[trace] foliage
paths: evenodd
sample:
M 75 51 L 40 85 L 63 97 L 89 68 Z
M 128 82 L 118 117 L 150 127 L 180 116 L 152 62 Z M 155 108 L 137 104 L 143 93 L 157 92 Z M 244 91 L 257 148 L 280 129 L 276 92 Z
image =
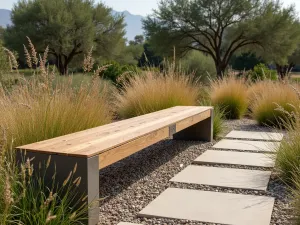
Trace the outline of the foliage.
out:
M 47 169 L 51 162 L 50 157 L 47 163 L 38 169 L 34 169 L 33 164 L 34 159 L 27 158 L 20 166 L 16 166 L 16 162 L 14 160 L 15 156 L 12 149 L 2 149 L 0 167 L 0 225 L 24 224 L 29 225 L 44 224 L 57 225 L 55 224 L 70 225 L 85 224 L 88 207 L 82 200 L 85 197 L 77 195 L 77 188 L 80 183 L 80 177 L 76 178 L 76 173 L 75 169 L 71 173 L 71 177 L 67 178 L 62 186 L 58 187 L 55 181 L 55 174 L 50 174 L 53 178 L 53 183 L 50 185 L 45 183 L 44 177 L 48 174 Z M 2 146 L 8 146 L 6 143 Z M 36 170 L 34 174 L 32 170 Z
M 245 113 L 247 109 L 248 105 L 247 86 L 243 79 L 238 79 L 233 76 L 231 76 L 222 79 L 218 79 L 212 82 L 211 87 L 211 93 L 210 93 L 212 104 L 219 107 L 224 113 L 226 118 L 231 119 L 240 119 Z
M 2 85 L 0 88 L 0 126 L 6 129 L 6 138 L 10 144 L 14 139 L 14 145 L 19 146 L 51 138 L 102 125 L 111 122 L 112 116 L 109 100 L 110 89 L 106 84 L 102 84 L 100 79 L 93 79 L 93 82 L 86 84 L 82 84 L 77 88 L 72 88 L 72 76 L 64 82 L 54 84 L 55 75 L 54 71 L 50 72 L 45 66 L 45 60 L 41 58 L 39 62 L 40 67 L 37 74 L 30 79 L 23 78 L 21 83 L 13 88 L 11 91 L 7 91 Z M 43 58 L 48 57 L 44 54 Z
M 159 67 L 163 61 L 163 59 L 160 55 L 156 54 L 150 44 L 146 42 L 143 46 L 144 50 L 144 51 L 141 58 L 140 59 L 138 65 L 140 67 Z
M 153 15 L 147 17 L 143 22 L 147 37 L 156 51 L 162 54 L 170 54 L 174 45 L 179 53 L 183 54 L 193 49 L 209 55 L 214 59 L 218 76 L 223 76 L 226 68 L 233 54 L 239 51 L 249 52 L 249 50 L 260 49 L 269 52 L 281 52 L 283 56 L 287 56 L 291 49 L 282 44 L 284 39 L 288 43 L 293 42 L 292 47 L 296 43 L 294 38 L 290 40 L 284 37 L 286 33 L 292 31 L 296 37 L 299 32 L 293 30 L 298 30 L 298 19 L 296 15 L 294 7 L 282 8 L 280 1 L 248 0 L 195 0 L 191 1 L 179 0 L 161 0 L 158 9 L 154 11 Z
M 139 70 L 137 66 L 129 65 L 122 65 L 116 62 L 111 61 L 113 62 L 108 62 L 103 65 L 103 66 L 108 67 L 103 71 L 101 72 L 100 76 L 105 79 L 111 80 L 114 83 L 118 85 L 122 83 L 126 78 L 132 75 L 137 75 L 140 70 Z
M 300 166 L 300 146 L 299 127 L 297 127 L 296 130 L 290 130 L 288 133 L 287 137 L 281 143 L 281 144 L 276 153 L 276 167 L 278 170 L 281 178 L 287 183 L 292 185 L 296 184 L 293 182 L 298 179 L 299 174 L 298 172 L 300 169 L 299 164 Z
M 294 177 L 295 177 L 293 181 L 294 186 L 290 188 L 291 190 L 292 196 L 291 200 L 293 213 L 294 218 L 293 216 L 292 224 L 297 225 L 299 225 L 300 223 L 300 169 L 295 169 L 296 171 L 294 175 Z M 299 155 L 296 156 L 299 157 Z
M 284 127 L 290 123 L 292 118 L 287 113 L 295 113 L 300 102 L 299 101 L 297 94 L 293 88 L 289 84 L 276 82 L 267 81 L 263 81 L 253 85 L 249 90 L 249 95 L 251 99 L 250 109 L 252 113 L 252 117 L 257 120 L 259 124 L 264 125 L 280 127 Z
M 244 70 L 246 71 L 251 70 L 253 69 L 255 65 L 262 63 L 263 63 L 262 59 L 254 54 L 250 52 L 246 52 L 248 53 L 244 53 L 237 55 L 238 54 L 233 55 L 233 56 L 230 61 L 230 65 L 232 66 L 232 69 L 241 71 Z
M 214 139 L 217 139 L 221 135 L 224 130 L 224 122 L 225 114 L 224 110 L 222 110 L 218 107 L 214 107 L 214 111 L 213 126 L 213 135 Z
M 209 56 L 205 56 L 203 53 L 196 51 L 192 51 L 186 56 L 181 60 L 181 62 L 183 69 L 184 70 L 191 74 L 192 73 L 193 73 L 203 81 L 207 82 L 209 79 L 213 79 L 215 77 L 216 73 L 215 67 L 213 59 Z
M 124 34 L 124 22 L 122 16 L 112 16 L 111 12 L 112 10 L 101 3 L 96 4 L 91 0 L 54 0 L 50 1 L 46 0 L 34 0 L 32 1 L 20 1 L 16 3 L 12 11 L 11 17 L 13 25 L 8 27 L 4 35 L 6 44 L 12 49 L 16 50 L 20 53 L 23 52 L 23 45 L 26 41 L 26 36 L 29 36 L 36 45 L 38 53 L 43 52 L 49 45 L 48 53 L 54 58 L 60 73 L 65 75 L 68 71 L 68 65 L 74 60 L 90 50 L 94 46 L 93 51 L 93 55 L 100 56 L 107 58 L 112 55 L 118 54 L 117 52 L 121 45 L 125 45 Z
M 116 93 L 116 103 L 115 103 L 119 117 L 128 118 L 145 114 L 180 105 L 188 106 L 193 105 L 197 105 L 197 101 L 199 96 L 199 84 L 192 77 L 182 74 L 174 69 L 170 69 L 161 73 L 150 69 L 139 76 L 132 77 L 129 81 L 124 84 L 124 88 L 120 93 Z
M 277 80 L 278 78 L 277 72 L 268 68 L 265 64 L 261 63 L 257 65 L 253 68 L 253 71 L 249 71 L 247 74 L 247 76 L 252 82 L 261 81 L 267 79 L 273 80 Z

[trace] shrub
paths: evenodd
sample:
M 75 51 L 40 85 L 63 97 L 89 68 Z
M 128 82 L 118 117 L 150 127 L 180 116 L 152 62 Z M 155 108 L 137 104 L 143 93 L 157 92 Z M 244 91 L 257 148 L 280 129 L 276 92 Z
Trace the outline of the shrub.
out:
M 291 195 L 292 203 L 293 215 L 293 219 L 292 224 L 299 225 L 300 223 L 300 173 L 299 168 L 297 172 L 296 171 L 294 182 L 293 180 L 294 185 L 291 189 L 292 197 Z
M 117 85 L 121 83 L 124 76 L 135 74 L 135 75 L 140 71 L 137 66 L 129 65 L 122 65 L 116 62 L 111 61 L 113 62 L 108 62 L 102 65 L 108 67 L 100 73 L 102 74 L 100 74 L 102 78 L 107 79 L 112 81 Z
M 222 133 L 224 130 L 224 119 L 223 121 L 224 116 L 224 112 L 218 107 L 214 107 L 214 111 L 213 126 L 213 135 L 214 139 L 218 139 L 218 138 Z
M 257 65 L 253 68 L 253 70 L 248 72 L 247 75 L 247 76 L 250 80 L 254 82 L 258 81 L 267 80 L 265 79 L 273 80 L 277 80 L 278 78 L 277 72 L 274 70 L 269 69 L 265 64 L 261 63 Z
M 295 179 L 296 179 L 295 175 L 297 175 L 300 170 L 300 138 L 299 134 L 300 130 L 298 127 L 297 130 L 291 130 L 285 140 L 282 141 L 281 144 L 276 153 L 276 167 L 278 170 L 282 179 L 287 183 L 289 184 L 293 184 Z
M 3 135 L 0 139 L 0 225 L 17 224 L 51 224 L 74 225 L 86 223 L 87 207 L 81 200 L 83 196 L 77 196 L 77 188 L 80 182 L 80 178 L 76 178 L 75 171 L 70 171 L 71 176 L 62 185 L 56 183 L 54 174 L 52 184 L 46 184 L 44 180 L 48 162 L 43 169 L 40 165 L 34 176 L 31 159 L 27 159 L 20 167 L 16 165 L 13 149 L 17 146 L 23 145 L 102 125 L 111 122 L 112 114 L 109 99 L 110 90 L 106 82 L 104 85 L 98 77 L 94 77 L 91 82 L 79 84 L 76 88 L 72 88 L 72 75 L 59 83 L 55 82 L 55 73 L 50 72 L 45 66 L 47 56 L 45 55 L 36 63 L 40 66 L 38 70 L 34 71 L 35 75 L 29 78 L 22 77 L 21 82 L 9 90 L 0 85 L 0 128 Z M 26 53 L 27 62 L 32 65 L 33 56 Z M 15 68 L 17 67 L 15 58 L 11 58 Z M 13 57 L 12 53 L 8 51 L 9 56 Z
M 202 82 L 208 82 L 210 77 L 210 79 L 212 79 L 216 77 L 216 70 L 215 65 L 213 60 L 210 56 L 206 56 L 202 53 L 198 51 L 193 51 L 183 58 L 181 62 L 183 70 L 191 74 L 191 73 L 195 73 L 196 76 L 200 78 Z
M 257 120 L 259 124 L 263 125 L 280 127 L 284 127 L 290 122 L 292 118 L 287 114 L 296 112 L 296 108 L 299 104 L 299 100 L 297 94 L 289 84 L 287 84 L 276 82 L 265 82 L 254 84 L 252 88 L 250 88 L 251 94 L 250 93 L 251 99 L 250 110 L 252 113 L 252 117 Z
M 86 220 L 86 218 L 88 207 L 82 200 L 85 196 L 79 196 L 77 193 L 77 187 L 80 182 L 80 178 L 76 178 L 76 174 L 74 170 L 70 179 L 65 181 L 64 185 L 59 188 L 56 186 L 55 177 L 53 175 L 53 182 L 50 186 L 46 184 L 43 179 L 47 172 L 47 168 L 50 163 L 42 166 L 33 174 L 33 159 L 28 159 L 19 166 L 18 167 L 14 161 L 14 155 L 12 149 L 2 149 L 0 163 L 0 225 L 19 224 L 33 225 L 38 224 L 47 224 L 54 225 L 58 224 L 67 225 L 72 225 L 83 224 Z
M 192 79 L 192 77 L 169 71 L 165 74 L 164 74 L 150 70 L 141 75 L 132 77 L 129 81 L 125 83 L 122 91 L 116 94 L 116 105 L 119 116 L 123 118 L 128 118 L 145 114 L 157 111 L 171 107 L 181 105 L 188 106 L 193 105 L 197 105 L 197 101 L 199 96 L 199 92 L 200 88 L 197 82 Z
M 224 116 L 228 119 L 238 119 L 242 117 L 245 113 L 247 109 L 248 105 L 247 92 L 247 86 L 243 79 L 238 79 L 232 76 L 230 76 L 223 79 L 216 80 L 212 82 L 211 87 L 211 94 L 210 92 L 211 100 L 213 105 L 218 107 L 224 112 Z

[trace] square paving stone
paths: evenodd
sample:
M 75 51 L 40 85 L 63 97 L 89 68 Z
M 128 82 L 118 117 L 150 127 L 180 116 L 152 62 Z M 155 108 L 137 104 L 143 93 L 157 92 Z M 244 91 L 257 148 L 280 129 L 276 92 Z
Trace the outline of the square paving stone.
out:
M 243 151 L 250 151 L 265 152 L 274 153 L 274 152 L 280 145 L 280 143 L 278 142 L 269 142 L 257 141 L 237 140 L 233 140 L 223 139 L 213 146 L 213 148 L 224 149 L 238 150 Z
M 248 170 L 242 169 L 224 168 L 216 167 L 194 166 L 189 166 L 186 168 L 169 181 L 175 182 L 195 184 L 203 185 L 207 185 L 219 187 L 235 188 L 256 190 L 260 190 L 265 191 L 267 188 L 271 173 L 271 171 Z
M 271 158 L 270 154 L 246 152 L 223 151 L 211 150 L 207 150 L 194 161 L 195 164 L 215 164 L 236 165 L 243 165 L 248 166 L 265 167 L 272 168 L 275 164 L 275 160 Z
M 246 195 L 214 192 L 193 190 L 185 189 L 169 188 L 165 191 L 140 212 L 138 216 L 149 217 L 155 217 L 188 220 L 204 222 L 237 225 L 269 225 L 270 223 L 272 211 L 274 203 L 274 197 Z
M 263 132 L 259 132 L 243 131 L 234 131 L 236 130 L 232 131 L 228 134 L 226 136 L 227 138 L 246 139 L 258 140 L 275 141 L 281 141 L 283 138 L 283 134 L 281 133 Z

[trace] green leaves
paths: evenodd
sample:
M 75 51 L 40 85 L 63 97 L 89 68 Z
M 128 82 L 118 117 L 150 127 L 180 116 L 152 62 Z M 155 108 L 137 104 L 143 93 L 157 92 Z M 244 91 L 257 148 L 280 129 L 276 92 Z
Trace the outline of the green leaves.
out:
M 276 61 L 286 61 L 286 58 L 293 53 L 300 35 L 299 21 L 295 15 L 295 11 L 294 7 L 282 8 L 280 1 L 262 0 L 193 0 L 188 1 L 182 0 L 162 0 L 153 15 L 144 20 L 144 27 L 149 42 L 154 48 L 158 52 L 162 55 L 169 55 L 175 45 L 177 51 L 182 55 L 191 50 L 195 50 L 200 51 L 211 56 L 215 62 L 218 75 L 222 77 L 231 57 L 238 51 L 243 51 L 260 52 L 260 55 L 265 54 L 272 57 Z
M 65 73 L 70 62 L 77 56 L 87 52 L 94 46 L 94 55 L 99 56 L 103 56 L 112 55 L 119 44 L 124 42 L 124 29 L 125 25 L 122 16 L 113 16 L 110 8 L 107 7 L 101 3 L 95 5 L 93 1 L 89 0 L 55 0 L 51 1 L 45 0 L 35 0 L 31 1 L 21 1 L 16 4 L 12 12 L 12 19 L 13 25 L 6 30 L 5 35 L 5 42 L 8 47 L 17 51 L 23 54 L 23 43 L 26 43 L 26 36 L 29 36 L 36 46 L 39 53 L 43 52 L 46 47 L 49 46 L 49 53 L 54 58 L 61 73 Z

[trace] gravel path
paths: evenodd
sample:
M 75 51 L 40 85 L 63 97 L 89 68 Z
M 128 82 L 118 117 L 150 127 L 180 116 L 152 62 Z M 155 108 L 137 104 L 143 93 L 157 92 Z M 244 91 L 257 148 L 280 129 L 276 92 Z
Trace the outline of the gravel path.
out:
M 272 175 L 267 193 L 258 191 L 253 191 L 225 188 L 219 188 L 200 185 L 171 183 L 169 180 L 190 164 L 207 149 L 209 149 L 214 143 L 190 142 L 170 140 L 165 140 L 106 168 L 100 171 L 100 195 L 103 199 L 100 203 L 100 225 L 115 225 L 122 221 L 126 222 L 141 223 L 146 225 L 151 224 L 176 225 L 180 224 L 201 225 L 210 225 L 213 223 L 203 223 L 180 220 L 138 218 L 136 214 L 146 206 L 168 187 L 175 187 L 223 192 L 263 195 L 276 197 L 275 205 L 272 216 L 272 225 L 280 225 L 287 224 L 291 221 L 288 194 L 285 186 L 276 177 L 275 171 Z M 223 133 L 227 133 L 233 129 L 238 130 L 261 131 L 271 131 L 271 129 L 258 126 L 253 120 L 248 119 L 225 121 L 226 131 Z M 250 167 L 230 166 L 237 168 L 241 168 L 256 169 Z

